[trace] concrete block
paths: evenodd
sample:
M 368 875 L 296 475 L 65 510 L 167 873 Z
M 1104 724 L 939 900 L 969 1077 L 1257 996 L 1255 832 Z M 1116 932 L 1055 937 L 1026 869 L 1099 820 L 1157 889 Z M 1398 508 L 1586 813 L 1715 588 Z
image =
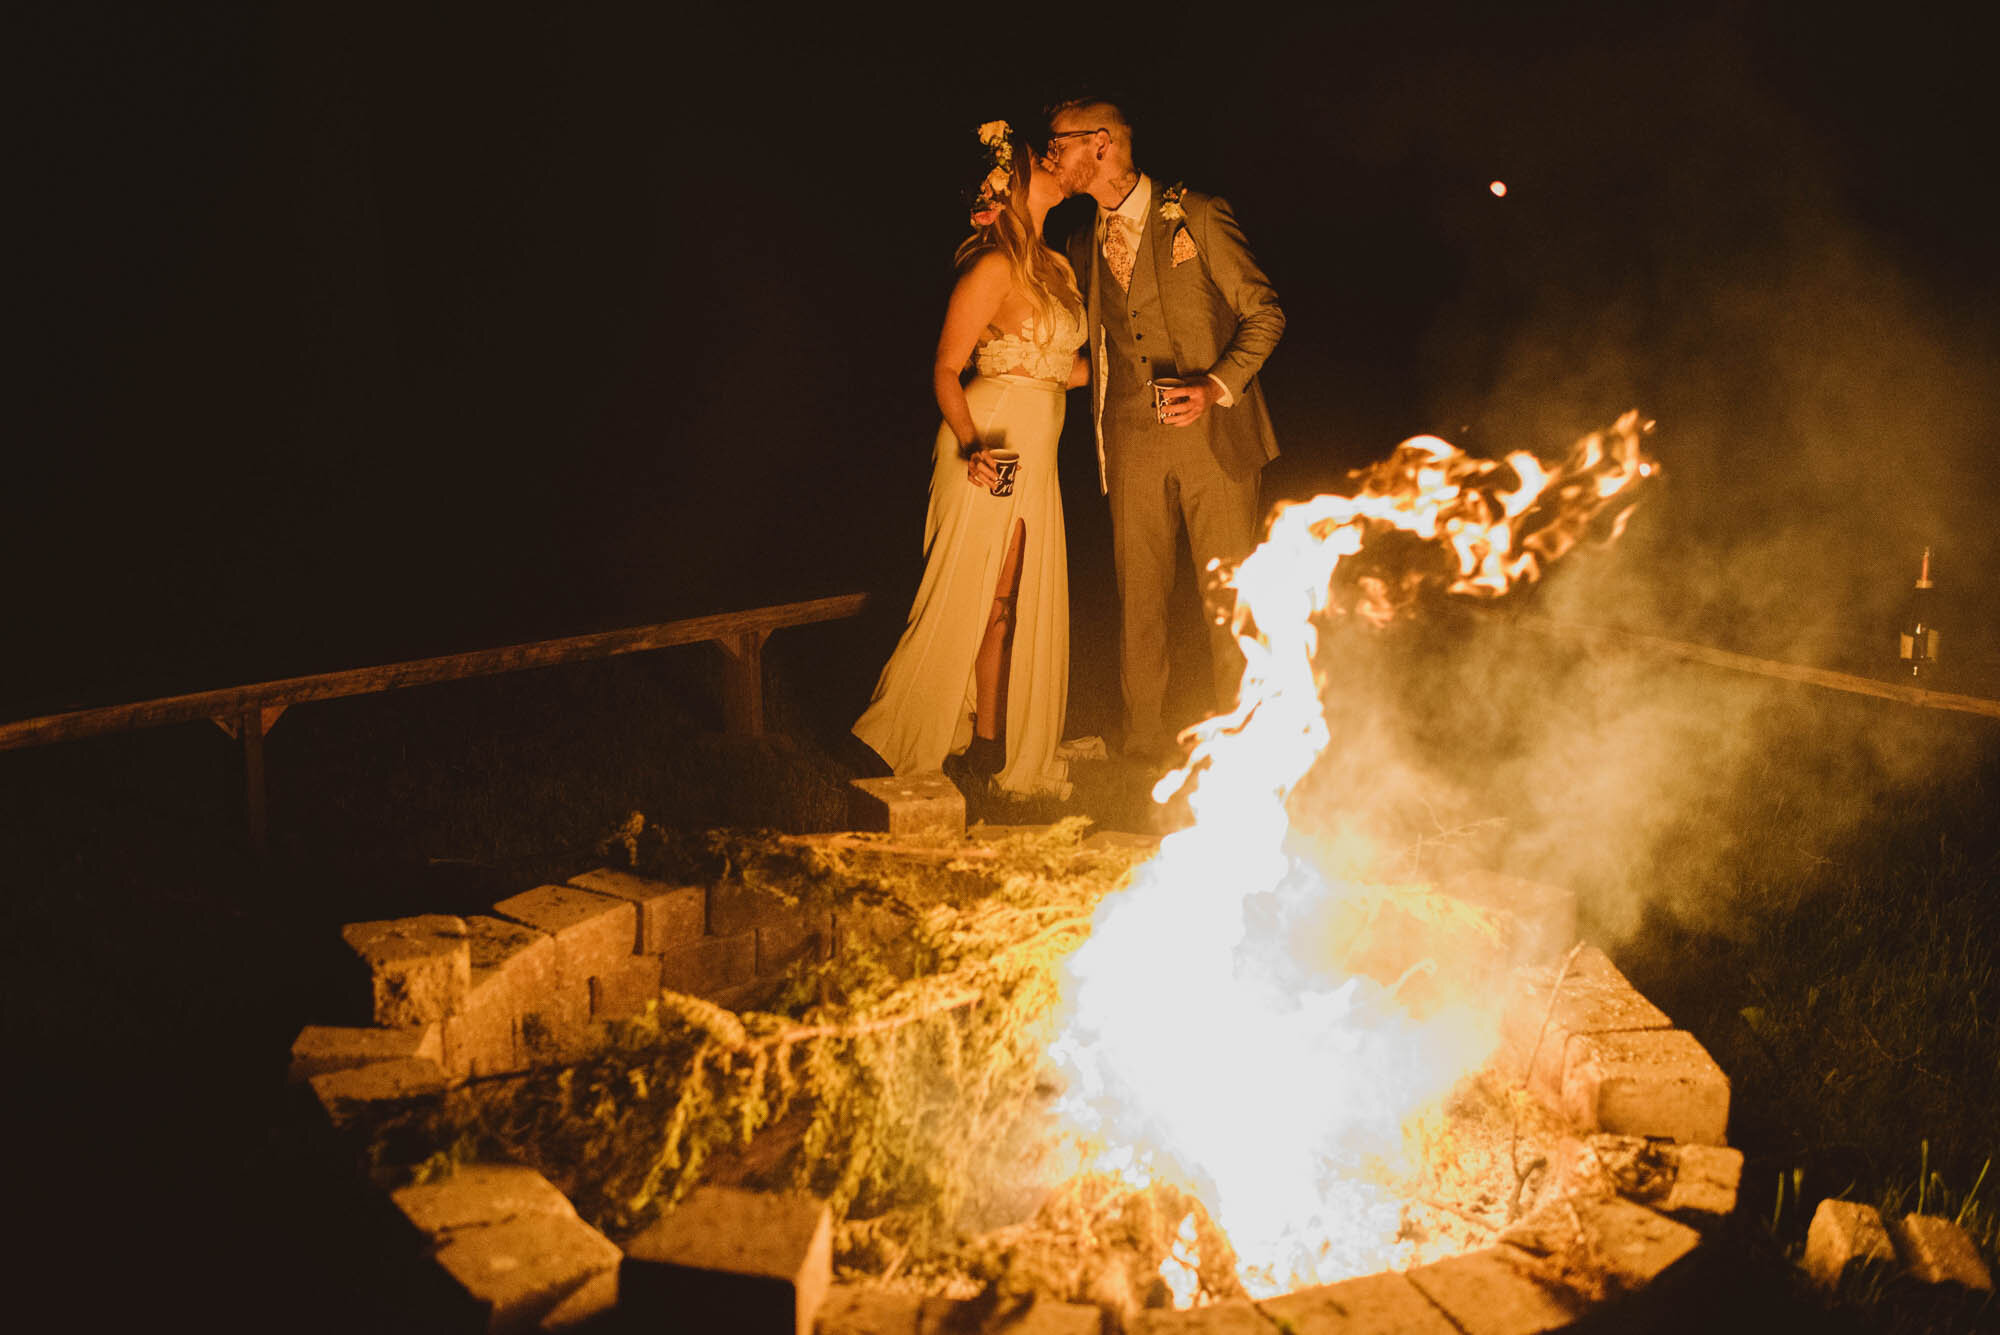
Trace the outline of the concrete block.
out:
M 618 1297 L 618 1266 L 590 1274 L 581 1285 L 539 1319 L 536 1330 L 545 1335 L 556 1335 L 567 1332 L 604 1330 L 616 1311 Z
M 799 912 L 784 919 L 767 922 L 756 928 L 756 972 L 760 977 L 781 973 L 795 963 L 808 960 L 817 961 L 826 959 L 831 952 L 832 932 L 831 912 L 821 911 Z
M 1911 1278 L 1924 1285 L 1952 1285 L 1974 1292 L 1992 1293 L 1994 1287 L 1991 1274 L 1968 1234 L 1954 1222 L 1944 1217 L 1913 1214 L 1889 1221 L 1886 1229 L 1900 1261 Z
M 1678 1170 L 1667 1198 L 1654 1207 L 1669 1216 L 1698 1229 L 1714 1226 L 1734 1213 L 1739 1196 L 1743 1163 L 1742 1151 L 1720 1146 L 1703 1144 L 1678 1145 Z
M 337 1127 L 374 1106 L 443 1094 L 452 1084 L 448 1073 L 437 1061 L 403 1057 L 311 1076 L 308 1082 L 315 1097 Z
M 1743 1157 L 1740 1151 L 1718 1146 L 1680 1143 L 1637 1136 L 1599 1133 L 1568 1142 L 1557 1154 L 1557 1187 L 1562 1195 L 1617 1195 L 1647 1206 L 1690 1226 L 1706 1229 L 1734 1212 L 1740 1185 Z
M 1544 1284 L 1500 1247 L 1489 1247 L 1414 1268 L 1406 1273 L 1411 1283 L 1448 1316 L 1466 1335 L 1537 1335 L 1569 1326 L 1582 1309 L 1574 1294 Z
M 754 929 L 727 936 L 708 936 L 660 955 L 661 987 L 702 997 L 710 997 L 723 989 L 749 982 L 756 975 L 756 933 Z
M 1617 1196 L 1599 1197 L 1581 1196 L 1551 1201 L 1505 1231 L 1500 1241 L 1536 1257 L 1584 1265 L 1613 1292 L 1630 1292 L 1647 1286 L 1695 1252 L 1701 1238 L 1696 1231 L 1646 1207 Z
M 657 998 L 660 990 L 661 964 L 657 956 L 637 955 L 626 958 L 607 972 L 591 979 L 589 986 L 591 1019 L 595 1021 L 614 1021 L 628 1019 L 640 1013 Z
M 1122 1328 L 1125 1335 L 1272 1335 L 1285 1329 L 1262 1314 L 1257 1307 L 1247 1300 L 1232 1300 L 1187 1310 L 1165 1309 L 1143 1309 L 1126 1318 Z
M 867 778 L 850 780 L 850 823 L 858 830 L 883 830 L 898 836 L 956 836 L 963 833 L 967 819 L 963 794 L 942 772 L 901 777 Z
M 528 1216 L 452 1232 L 438 1241 L 433 1259 L 485 1318 L 485 1329 L 493 1334 L 538 1331 L 543 1320 L 578 1292 L 588 1289 L 601 1300 L 607 1289 L 614 1294 L 621 1255 L 616 1245 L 578 1218 L 543 1216 Z
M 1384 1271 L 1328 1285 L 1311 1287 L 1264 1301 L 1258 1305 L 1267 1316 L 1285 1324 L 1294 1335 L 1459 1335 L 1435 1304 L 1425 1297 L 1404 1273 Z
M 1502 1012 L 1500 1062 L 1517 1078 L 1525 1074 L 1529 1089 L 1552 1105 L 1558 1098 L 1570 1039 L 1585 1035 L 1641 1030 L 1667 1030 L 1673 1027 L 1669 1017 L 1634 988 L 1602 951 L 1586 945 L 1572 959 L 1566 972 L 1559 964 L 1521 970 L 1511 975 L 1511 990 Z M 1532 1052 L 1535 1069 L 1526 1070 Z
M 586 872 L 570 878 L 570 885 L 633 903 L 638 913 L 636 953 L 658 954 L 701 938 L 706 930 L 706 888 L 699 886 L 674 885 L 606 867 Z
M 371 1016 L 375 1024 L 386 1027 L 422 1026 L 440 1020 L 457 1008 L 470 981 L 470 960 L 466 923 L 451 915 L 423 915 L 407 918 L 346 924 L 342 929 L 343 939 L 368 972 Z
M 603 1046 L 606 1031 L 592 1021 L 590 984 L 586 979 L 573 986 L 567 986 L 546 994 L 531 1008 L 522 1013 L 520 1021 L 520 1046 L 523 1059 L 530 1065 L 568 1064 L 593 1054 Z
M 1678 1029 L 1579 1034 L 1568 1041 L 1558 1109 L 1579 1128 L 1716 1145 L 1725 1144 L 1730 1095 L 1730 1079 L 1692 1036 Z
M 1577 906 L 1573 890 L 1489 871 L 1472 870 L 1445 879 L 1439 887 L 1460 900 L 1501 913 L 1509 965 L 1516 967 L 1558 962 L 1577 940 Z
M 525 1000 L 554 985 L 556 954 L 555 939 L 548 933 L 508 919 L 484 915 L 466 917 L 472 969 L 475 981 L 482 972 L 501 974 L 518 998 Z
M 473 982 L 459 1011 L 444 1021 L 445 1065 L 457 1076 L 486 1077 L 524 1070 L 528 1062 L 521 1043 L 521 1007 L 514 987 L 503 969 L 475 969 Z M 547 937 L 540 940 L 552 948 Z
M 708 896 L 708 919 L 710 935 L 731 936 L 771 923 L 783 923 L 795 919 L 805 911 L 799 903 L 787 900 L 772 890 L 735 881 L 726 881 L 710 888 Z
M 696 1330 L 728 1330 L 750 1335 L 810 1335 L 831 1282 L 831 1219 L 824 1203 L 807 1198 L 704 1185 L 628 1243 L 620 1277 L 620 1316 L 635 1326 Z
M 1873 1206 L 1829 1198 L 1821 1200 L 1811 1220 L 1802 1264 L 1815 1283 L 1829 1292 L 1872 1271 L 1893 1271 L 1898 1264 L 1898 1257 L 1878 1211 Z
M 920 1311 L 925 1300 L 920 1294 L 895 1292 L 850 1285 L 832 1285 L 818 1315 L 817 1335 L 918 1335 Z
M 448 1177 L 390 1192 L 392 1203 L 422 1235 L 434 1241 L 452 1231 L 491 1224 L 519 1216 L 578 1217 L 570 1200 L 532 1168 L 501 1164 L 465 1164 Z
M 355 1067 L 378 1061 L 412 1058 L 445 1063 L 441 1024 L 436 1023 L 404 1028 L 326 1026 L 310 1025 L 303 1028 L 292 1044 L 289 1077 L 295 1084 L 322 1073 Z
M 637 935 L 638 910 L 632 902 L 569 886 L 545 885 L 505 899 L 494 906 L 498 915 L 546 933 L 554 940 L 555 984 L 558 989 L 586 988 L 589 979 L 603 974 L 633 953 Z
M 556 942 L 550 934 L 514 921 L 477 914 L 466 919 L 472 960 L 472 982 L 460 1011 L 447 1019 L 445 1027 L 446 1063 L 457 1075 L 490 1076 L 526 1069 L 531 1060 L 523 1041 L 523 1016 L 547 1010 L 556 991 Z
M 1002 1303 L 996 1312 L 973 1300 L 957 1300 L 933 1297 L 925 1300 L 920 1311 L 918 1335 L 960 1335 L 968 1331 L 991 1331 L 1008 1335 L 1100 1335 L 1104 1327 L 1104 1315 L 1099 1307 L 1065 1303 L 1031 1295 L 1016 1303 Z

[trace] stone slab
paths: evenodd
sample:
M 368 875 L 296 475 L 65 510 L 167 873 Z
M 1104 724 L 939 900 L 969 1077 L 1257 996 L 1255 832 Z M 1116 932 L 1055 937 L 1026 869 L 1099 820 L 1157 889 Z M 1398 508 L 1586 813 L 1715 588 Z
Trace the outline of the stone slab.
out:
M 1459 1335 L 1439 1309 L 1402 1273 L 1385 1271 L 1328 1285 L 1311 1287 L 1265 1301 L 1257 1305 L 1270 1317 L 1285 1323 L 1294 1335 Z
M 1893 1271 L 1899 1263 L 1896 1252 L 1878 1211 L 1873 1206 L 1829 1198 L 1821 1200 L 1810 1223 L 1802 1266 L 1820 1288 L 1832 1291 L 1873 1271 Z
M 850 822 L 856 830 L 878 830 L 901 836 L 956 836 L 962 834 L 967 820 L 964 796 L 946 775 L 939 773 L 850 780 Z
M 305 1025 L 292 1044 L 289 1079 L 296 1084 L 313 1076 L 385 1060 L 413 1058 L 445 1064 L 442 1026 L 435 1022 L 428 1025 L 400 1028 Z
M 1991 1293 L 1994 1287 L 1991 1274 L 1968 1234 L 1953 1221 L 1944 1217 L 1912 1214 L 1888 1222 L 1887 1233 L 1904 1268 L 1911 1278 L 1924 1285 L 1953 1285 L 1975 1292 Z
M 676 885 L 614 869 L 600 868 L 570 878 L 568 884 L 633 903 L 638 911 L 636 952 L 655 955 L 701 938 L 707 929 L 706 888 L 699 886 Z
M 918 1335 L 920 1312 L 925 1300 L 921 1294 L 894 1292 L 853 1285 L 832 1285 L 818 1315 L 817 1335 Z
M 825 1203 L 803 1197 L 704 1185 L 628 1243 L 620 1277 L 621 1317 L 644 1329 L 648 1323 L 686 1329 L 742 1331 L 746 1335 L 810 1335 L 831 1283 L 832 1222 Z
M 708 936 L 660 955 L 661 987 L 702 997 L 711 997 L 724 989 L 749 982 L 756 976 L 756 933 L 754 929 L 727 936 Z
M 1406 1273 L 1411 1282 L 1467 1335 L 1537 1335 L 1569 1326 L 1578 1313 L 1575 1296 L 1541 1283 L 1519 1262 L 1508 1258 L 1498 1247 L 1489 1247 L 1414 1268 Z
M 404 1057 L 315 1075 L 307 1081 L 316 1099 L 337 1126 L 373 1105 L 442 1095 L 452 1085 L 449 1073 L 436 1061 Z
M 600 1294 L 608 1283 L 615 1286 L 621 1255 L 617 1246 L 579 1218 L 530 1215 L 488 1225 L 453 1231 L 439 1240 L 433 1259 L 485 1316 L 485 1330 L 496 1333 L 533 1331 L 571 1296 L 593 1285 Z
M 1565 1266 L 1582 1264 L 1612 1292 L 1632 1292 L 1653 1282 L 1694 1253 L 1701 1240 L 1699 1232 L 1646 1207 L 1618 1196 L 1596 1197 L 1584 1196 L 1553 1200 L 1506 1230 L 1500 1240 L 1535 1257 L 1551 1260 L 1565 1259 Z
M 631 902 L 571 886 L 543 885 L 501 901 L 493 907 L 498 915 L 547 933 L 554 941 L 556 987 L 563 990 L 586 987 L 590 978 L 601 975 L 635 952 L 638 912 Z
M 1578 1036 L 1639 1030 L 1671 1030 L 1671 1019 L 1635 988 L 1600 949 L 1584 945 L 1571 960 L 1566 971 L 1559 964 L 1517 971 L 1512 977 L 1512 990 L 1502 1011 L 1500 1060 L 1516 1077 L 1525 1076 L 1529 1088 L 1551 1104 L 1558 1098 L 1570 1041 Z M 1532 1053 L 1533 1071 L 1526 1069 Z
M 569 1199 L 533 1168 L 501 1164 L 466 1164 L 450 1175 L 431 1182 L 400 1188 L 390 1193 L 392 1203 L 421 1234 L 434 1241 L 451 1231 L 487 1225 L 520 1216 L 578 1217 Z
M 423 915 L 396 919 L 344 924 L 341 936 L 368 974 L 369 1014 L 375 1024 L 386 1027 L 422 1026 L 440 1020 L 457 1008 L 470 981 L 470 955 L 465 921 L 452 915 Z
M 1668 1138 L 1691 1143 L 1725 1145 L 1730 1097 L 1730 1079 L 1691 1035 L 1677 1029 L 1578 1034 L 1568 1040 L 1558 1108 L 1579 1129 Z
M 638 955 L 629 957 L 606 972 L 590 980 L 590 1016 L 593 1021 L 614 1021 L 632 1018 L 657 999 L 660 990 L 661 964 L 658 956 Z

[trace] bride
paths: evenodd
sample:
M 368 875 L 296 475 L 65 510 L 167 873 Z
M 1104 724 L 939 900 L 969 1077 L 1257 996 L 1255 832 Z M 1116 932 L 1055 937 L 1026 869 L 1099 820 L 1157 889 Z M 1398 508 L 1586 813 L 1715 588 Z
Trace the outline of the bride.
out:
M 943 420 L 937 435 L 925 535 L 926 565 L 903 633 L 853 731 L 900 775 L 939 770 L 948 755 L 962 754 L 965 768 L 1013 794 L 1068 793 L 1067 764 L 1055 756 L 1066 714 L 1069 654 L 1066 549 L 1056 463 L 1066 389 L 1087 384 L 1082 301 L 1068 261 L 1041 240 L 1045 216 L 1064 194 L 1002 120 L 978 129 L 993 163 L 973 205 L 973 233 L 957 251 L 958 276 L 947 306 L 935 358 L 934 389 Z M 1009 453 L 1019 459 L 1004 477 L 1000 465 Z

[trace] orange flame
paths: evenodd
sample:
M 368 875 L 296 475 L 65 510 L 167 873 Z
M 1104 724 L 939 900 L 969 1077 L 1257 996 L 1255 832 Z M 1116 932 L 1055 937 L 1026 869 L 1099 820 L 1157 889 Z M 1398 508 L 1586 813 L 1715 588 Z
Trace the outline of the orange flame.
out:
M 1490 1052 L 1495 1018 L 1470 1004 L 1414 1018 L 1390 988 L 1324 960 L 1302 961 L 1297 943 L 1285 941 L 1268 906 L 1341 896 L 1343 886 L 1287 852 L 1287 798 L 1331 741 L 1315 661 L 1319 618 L 1351 612 L 1379 623 L 1403 610 L 1428 583 L 1465 596 L 1494 597 L 1539 574 L 1596 529 L 1621 533 L 1636 483 L 1658 471 L 1639 445 L 1648 425 L 1634 412 L 1583 440 L 1555 467 L 1518 452 L 1499 462 L 1470 458 L 1437 437 L 1416 437 L 1358 476 L 1357 492 L 1278 507 L 1265 542 L 1225 578 L 1236 599 L 1231 625 L 1248 662 L 1236 708 L 1192 728 L 1189 763 L 1158 782 L 1156 801 L 1185 790 L 1194 823 L 1168 836 L 1128 887 L 1101 902 L 1090 937 L 1067 964 L 1065 1025 L 1050 1054 L 1070 1075 L 1064 1112 L 1105 1149 L 1106 1164 L 1136 1182 L 1166 1172 L 1195 1191 L 1230 1238 L 1253 1296 L 1393 1266 L 1408 1255 L 1397 1239 L 1405 1130 Z M 1395 533 L 1431 565 L 1369 561 L 1375 544 Z

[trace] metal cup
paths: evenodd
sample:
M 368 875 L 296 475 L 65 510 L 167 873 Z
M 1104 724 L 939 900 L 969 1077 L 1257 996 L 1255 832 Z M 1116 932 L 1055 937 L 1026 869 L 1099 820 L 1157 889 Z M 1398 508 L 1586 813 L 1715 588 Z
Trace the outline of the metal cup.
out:
M 1157 378 L 1147 382 L 1151 392 L 1157 420 L 1165 424 L 1169 408 L 1169 400 L 1177 397 L 1175 391 L 1189 387 L 1193 382 L 1182 378 Z
M 996 498 L 1012 495 L 1019 464 L 1019 453 L 1013 450 L 997 449 L 989 452 L 995 470 L 998 476 L 990 491 Z

